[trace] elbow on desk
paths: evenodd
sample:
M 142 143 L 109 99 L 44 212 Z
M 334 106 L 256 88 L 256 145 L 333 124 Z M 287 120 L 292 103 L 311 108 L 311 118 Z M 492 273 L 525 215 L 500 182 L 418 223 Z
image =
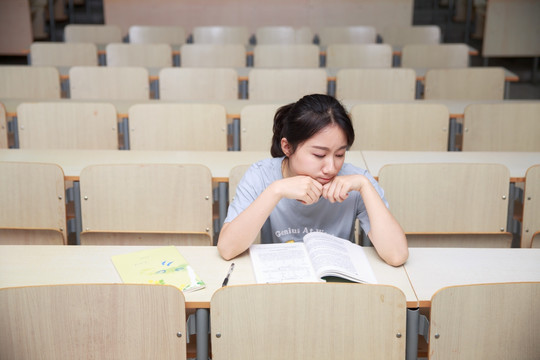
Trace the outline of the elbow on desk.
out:
M 403 265 L 407 261 L 409 254 L 408 247 L 405 247 L 405 248 L 399 251 L 395 251 L 394 253 L 387 255 L 384 259 L 385 262 L 390 265 L 396 267 Z
M 218 240 L 217 248 L 220 255 L 223 259 L 228 261 L 236 257 L 239 254 L 234 253 L 233 249 L 232 249 L 229 247 L 223 245 L 223 242 L 219 242 Z

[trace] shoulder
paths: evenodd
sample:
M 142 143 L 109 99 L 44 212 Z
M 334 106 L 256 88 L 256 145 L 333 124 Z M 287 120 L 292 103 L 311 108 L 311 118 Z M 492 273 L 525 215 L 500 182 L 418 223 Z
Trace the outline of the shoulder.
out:
M 281 166 L 283 158 L 268 158 L 256 162 L 252 164 L 246 172 L 243 179 L 244 181 L 255 182 L 259 182 L 265 185 L 269 184 L 274 181 L 282 178 Z

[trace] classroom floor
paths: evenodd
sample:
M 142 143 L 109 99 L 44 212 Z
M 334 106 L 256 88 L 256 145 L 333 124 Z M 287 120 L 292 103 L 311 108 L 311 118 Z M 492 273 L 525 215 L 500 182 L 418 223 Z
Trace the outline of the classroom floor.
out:
M 413 25 L 426 25 L 435 24 L 441 27 L 444 42 L 465 42 L 466 26 L 464 22 L 453 22 L 453 12 L 446 7 L 439 4 L 439 0 L 414 0 Z M 521 80 L 510 84 L 509 99 L 540 99 L 540 68 L 537 68 L 535 82 L 532 78 L 533 58 L 491 58 L 487 61 L 489 66 L 502 66 L 517 74 Z M 85 3 L 74 7 L 73 18 L 75 23 L 104 23 L 103 6 L 103 0 L 85 0 Z M 26 64 L 28 59 L 24 56 L 0 56 L 0 64 Z M 68 21 L 55 23 L 54 41 L 63 41 L 63 29 Z M 471 39 L 466 43 L 482 52 L 482 39 Z M 484 66 L 484 60 L 480 55 L 471 58 L 471 66 Z M 474 20 L 471 25 L 470 34 L 474 29 Z

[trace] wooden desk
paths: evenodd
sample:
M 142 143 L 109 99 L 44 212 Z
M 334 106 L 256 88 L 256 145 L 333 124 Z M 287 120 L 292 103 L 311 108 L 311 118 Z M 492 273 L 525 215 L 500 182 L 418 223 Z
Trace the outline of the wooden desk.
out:
M 57 284 L 88 283 L 118 283 L 122 282 L 111 261 L 111 256 L 137 251 L 151 247 L 131 246 L 61 246 L 5 245 L 0 247 L 0 288 L 6 287 Z M 187 308 L 196 309 L 197 355 L 197 359 L 208 360 L 208 333 L 209 327 L 208 316 L 211 298 L 214 292 L 220 288 L 231 262 L 235 262 L 235 268 L 229 279 L 229 285 L 254 284 L 255 280 L 249 254 L 245 253 L 231 261 L 225 261 L 219 255 L 216 247 L 180 246 L 178 249 L 206 284 L 206 288 L 185 294 Z M 379 283 L 396 286 L 404 292 L 408 306 L 417 307 L 418 302 L 403 267 L 393 267 L 383 262 L 372 248 L 364 248 Z
M 481 248 L 409 248 L 409 260 L 404 266 L 419 301 L 420 307 L 430 307 L 432 296 L 440 289 L 448 286 L 503 282 L 517 282 L 540 281 L 540 249 L 503 249 Z

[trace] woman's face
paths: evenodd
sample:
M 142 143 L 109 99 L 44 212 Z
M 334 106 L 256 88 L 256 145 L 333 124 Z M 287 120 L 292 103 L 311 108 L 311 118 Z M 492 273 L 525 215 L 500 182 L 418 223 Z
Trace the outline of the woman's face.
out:
M 296 151 L 290 156 L 292 148 L 284 137 L 281 142 L 282 148 L 289 159 L 283 176 L 290 177 L 288 176 L 306 175 L 311 177 L 324 185 L 332 180 L 337 174 L 343 165 L 347 144 L 347 140 L 344 131 L 338 126 L 333 124 L 326 127 L 304 142 L 298 145 Z

